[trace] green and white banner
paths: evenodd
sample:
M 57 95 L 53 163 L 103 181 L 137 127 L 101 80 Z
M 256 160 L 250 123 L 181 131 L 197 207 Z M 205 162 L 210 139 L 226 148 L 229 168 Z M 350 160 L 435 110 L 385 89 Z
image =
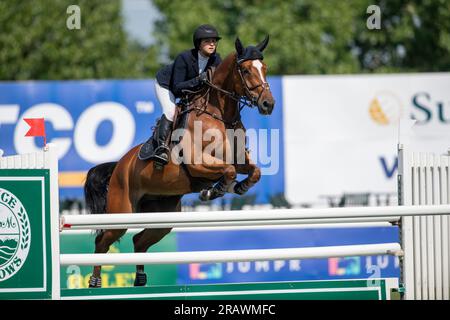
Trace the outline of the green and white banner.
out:
M 52 254 L 47 249 L 51 247 L 50 216 L 50 195 L 49 178 L 50 174 L 48 169 L 8 169 L 0 171 L 0 299 L 50 299 L 52 295 Z

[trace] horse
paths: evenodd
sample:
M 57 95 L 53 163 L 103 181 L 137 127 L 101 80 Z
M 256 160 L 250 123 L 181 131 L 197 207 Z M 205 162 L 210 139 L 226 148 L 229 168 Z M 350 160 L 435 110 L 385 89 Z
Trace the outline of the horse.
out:
M 262 54 L 268 43 L 269 35 L 256 46 L 244 47 L 238 36 L 235 42 L 235 51 L 228 55 L 209 76 L 199 92 L 186 92 L 189 98 L 183 111 L 178 112 L 177 120 L 184 118 L 184 134 L 179 145 L 171 144 L 171 160 L 161 169 L 153 165 L 151 161 L 141 161 L 138 156 L 140 145 L 135 146 L 124 155 L 119 161 L 99 164 L 88 171 L 84 188 L 86 206 L 89 212 L 94 214 L 105 213 L 164 212 L 180 212 L 182 195 L 199 192 L 202 201 L 212 200 L 230 192 L 242 195 L 258 182 L 262 172 L 252 161 L 248 150 L 244 146 L 238 150 L 234 143 L 235 137 L 226 136 L 228 132 L 246 132 L 241 120 L 241 109 L 246 105 L 257 108 L 260 114 L 267 116 L 272 113 L 275 102 L 266 79 L 267 68 Z M 171 228 L 145 229 L 133 236 L 134 252 L 145 252 L 170 232 Z M 111 245 L 125 235 L 126 229 L 99 230 L 95 239 L 95 253 L 106 253 Z M 212 152 L 207 141 L 197 141 L 190 139 L 199 125 L 202 136 L 214 129 L 216 146 Z M 94 266 L 89 282 L 91 288 L 101 287 L 101 266 Z M 134 286 L 146 286 L 147 276 L 142 265 L 137 265 Z M 247 174 L 243 181 L 236 181 L 237 174 Z M 200 151 L 200 161 L 195 161 L 195 150 Z M 182 163 L 172 161 L 181 154 Z M 230 161 L 226 161 L 219 157 L 219 153 L 226 156 Z M 235 163 L 238 154 L 242 161 Z M 177 156 L 175 149 L 182 152 Z M 183 121 L 173 121 L 178 124 Z

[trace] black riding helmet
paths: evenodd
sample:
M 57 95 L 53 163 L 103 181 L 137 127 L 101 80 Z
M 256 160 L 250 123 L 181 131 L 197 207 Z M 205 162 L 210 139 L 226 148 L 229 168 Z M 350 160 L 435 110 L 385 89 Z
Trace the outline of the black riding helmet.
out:
M 213 25 L 204 24 L 204 25 L 199 26 L 195 31 L 193 35 L 193 42 L 196 49 L 199 49 L 200 43 L 202 39 L 211 38 L 215 38 L 216 40 L 220 40 L 221 38 L 218 33 L 215 27 L 211 26 Z

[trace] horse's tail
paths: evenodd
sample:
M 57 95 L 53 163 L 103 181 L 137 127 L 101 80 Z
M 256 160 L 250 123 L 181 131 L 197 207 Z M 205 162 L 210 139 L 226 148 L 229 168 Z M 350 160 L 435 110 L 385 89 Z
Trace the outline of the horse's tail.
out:
M 88 212 L 95 214 L 106 213 L 107 195 L 109 182 L 114 169 L 118 162 L 107 162 L 93 167 L 88 171 L 84 188 L 85 201 Z

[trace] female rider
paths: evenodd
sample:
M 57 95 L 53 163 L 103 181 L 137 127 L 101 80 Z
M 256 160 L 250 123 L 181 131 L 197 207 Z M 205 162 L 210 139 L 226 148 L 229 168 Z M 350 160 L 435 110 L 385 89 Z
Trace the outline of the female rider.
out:
M 221 39 L 216 29 L 210 25 L 205 24 L 198 27 L 193 34 L 193 38 L 194 48 L 180 53 L 176 58 L 174 63 L 163 68 L 157 73 L 155 84 L 156 95 L 163 109 L 163 114 L 158 123 L 153 136 L 155 145 L 155 149 L 154 154 L 149 158 L 157 161 L 162 167 L 169 162 L 169 144 L 176 106 L 175 99 L 181 97 L 184 89 L 196 90 L 205 82 L 207 75 L 206 70 L 211 66 L 216 66 L 222 61 L 219 55 L 216 51 L 218 41 Z M 145 143 L 141 151 L 145 153 Z

